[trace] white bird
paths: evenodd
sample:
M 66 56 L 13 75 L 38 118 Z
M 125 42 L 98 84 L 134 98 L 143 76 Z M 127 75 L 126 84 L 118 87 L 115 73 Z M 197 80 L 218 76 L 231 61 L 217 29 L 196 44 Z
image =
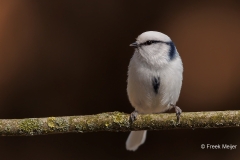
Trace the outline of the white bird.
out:
M 135 109 L 135 111 L 131 113 L 131 120 L 134 121 L 137 117 L 138 113 L 143 114 L 162 113 L 172 108 L 176 108 L 175 109 L 178 121 L 182 110 L 175 105 L 179 97 L 182 84 L 182 79 L 183 67 L 181 58 L 174 44 L 170 38 L 166 35 L 162 33 L 154 31 L 147 31 L 138 36 L 135 42 L 130 45 L 136 49 L 132 58 L 131 58 L 128 70 L 127 89 L 128 97 L 131 104 Z M 147 130 L 143 131 L 132 131 L 129 136 L 126 142 L 126 149 L 132 151 L 137 150 L 139 146 L 145 142 Z

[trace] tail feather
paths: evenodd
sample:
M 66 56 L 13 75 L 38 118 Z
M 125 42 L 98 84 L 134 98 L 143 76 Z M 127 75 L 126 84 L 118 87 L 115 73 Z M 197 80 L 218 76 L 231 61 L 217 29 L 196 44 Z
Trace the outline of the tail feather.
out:
M 147 131 L 145 130 L 141 131 L 131 131 L 130 135 L 129 135 L 127 140 L 126 143 L 126 149 L 130 151 L 136 151 L 140 145 L 141 145 L 145 142 L 146 138 L 146 135 Z

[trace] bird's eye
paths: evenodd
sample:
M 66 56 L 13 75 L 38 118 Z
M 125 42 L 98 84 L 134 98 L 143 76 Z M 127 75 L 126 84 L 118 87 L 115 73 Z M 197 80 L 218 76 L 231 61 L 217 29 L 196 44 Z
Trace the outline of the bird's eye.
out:
M 147 46 L 148 45 L 150 45 L 154 42 L 152 41 L 146 41 Z

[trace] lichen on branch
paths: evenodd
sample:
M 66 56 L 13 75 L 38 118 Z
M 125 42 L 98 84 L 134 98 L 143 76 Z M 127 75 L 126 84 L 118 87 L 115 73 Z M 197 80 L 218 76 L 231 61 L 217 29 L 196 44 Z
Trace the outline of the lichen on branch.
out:
M 150 114 L 142 115 L 138 115 L 137 120 L 133 122 L 129 120 L 130 115 L 125 113 L 117 112 L 111 112 L 98 114 L 94 115 L 74 116 L 57 117 L 37 118 L 15 119 L 0 119 L 0 136 L 23 136 L 44 135 L 48 134 L 71 133 L 78 132 L 82 133 L 89 132 L 97 132 L 101 131 L 120 132 L 140 130 L 160 130 L 179 129 L 212 128 L 240 127 L 240 111 L 213 111 L 211 112 L 185 112 L 181 114 L 181 118 L 179 124 L 177 121 L 176 115 L 172 113 Z

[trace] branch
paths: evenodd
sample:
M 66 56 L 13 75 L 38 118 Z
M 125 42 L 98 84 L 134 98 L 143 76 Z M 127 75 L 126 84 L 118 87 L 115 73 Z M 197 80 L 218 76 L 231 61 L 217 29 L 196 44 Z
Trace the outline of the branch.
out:
M 176 115 L 173 113 L 151 114 L 147 115 L 138 115 L 137 120 L 132 123 L 128 120 L 130 115 L 125 113 L 115 112 L 103 113 L 95 115 L 75 116 L 58 117 L 38 118 L 16 119 L 0 119 L 0 136 L 26 136 L 39 135 L 54 134 L 65 133 L 82 132 L 80 133 L 88 132 L 109 131 L 114 132 L 125 131 L 148 130 L 187 129 L 204 128 L 206 129 L 211 128 L 240 127 L 240 111 L 214 111 L 212 112 L 186 112 L 181 114 L 181 118 L 180 123 L 176 123 Z

